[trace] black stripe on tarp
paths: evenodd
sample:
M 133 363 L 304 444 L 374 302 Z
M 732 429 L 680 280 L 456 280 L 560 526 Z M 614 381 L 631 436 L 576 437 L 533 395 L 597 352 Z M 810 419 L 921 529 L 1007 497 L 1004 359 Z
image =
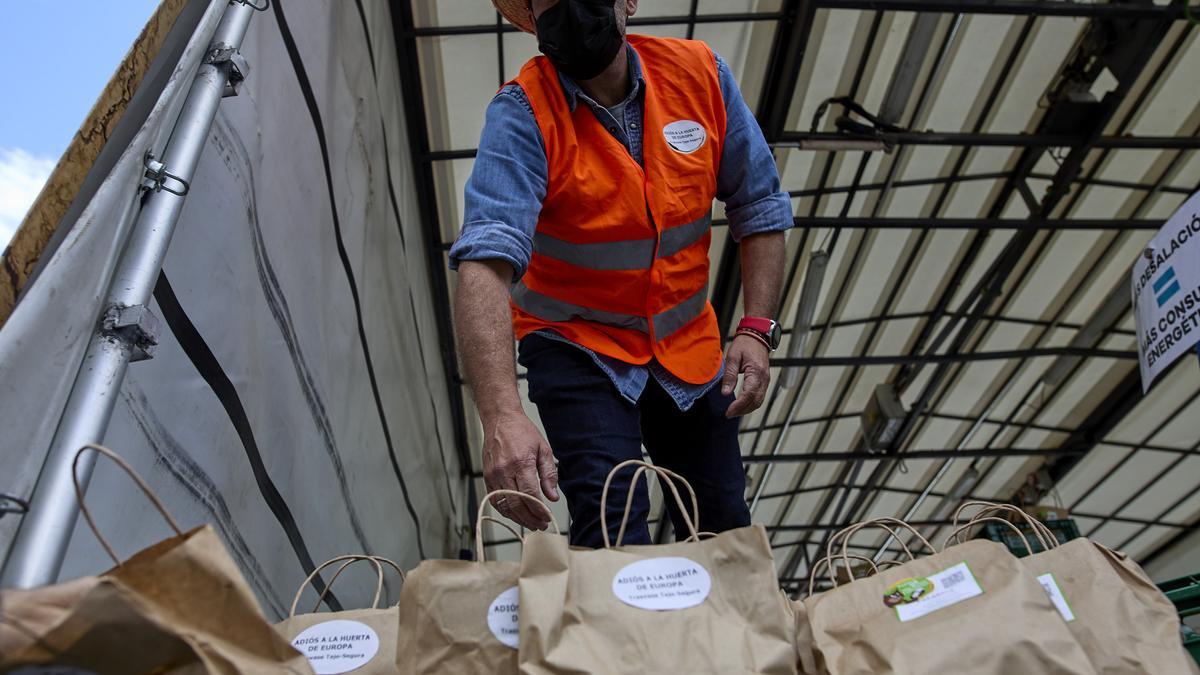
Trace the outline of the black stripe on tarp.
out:
M 374 53 L 367 20 L 364 9 L 362 4 L 362 0 L 355 0 L 357 10 L 360 20 L 365 38 L 365 45 L 367 49 L 373 76 L 377 83 L 377 74 Z
M 262 497 L 284 531 L 306 575 L 312 574 L 316 567 L 289 507 L 267 471 L 242 402 L 235 387 L 200 333 L 181 306 L 164 271 L 160 272 L 154 291 L 154 297 L 169 329 L 195 368 L 219 400 L 240 439 Z M 342 611 L 342 606 L 331 590 L 325 597 L 325 604 L 333 611 Z M 327 586 L 319 574 L 314 576 L 312 584 L 318 594 L 325 592 Z
M 407 486 L 396 456 L 388 422 L 382 401 L 363 321 L 360 297 L 350 261 L 345 248 L 336 205 L 327 143 L 318 106 L 298 49 L 283 12 L 281 0 L 272 3 L 278 27 L 304 99 L 310 114 L 322 157 L 322 161 L 337 250 L 350 290 L 354 306 L 358 333 L 367 369 L 369 380 L 393 471 L 399 483 L 406 508 L 414 524 L 419 555 L 423 560 L 425 556 L 421 534 L 421 524 L 410 498 Z
M 424 348 L 420 333 L 420 326 L 411 284 L 408 289 L 413 328 L 417 335 L 416 343 L 418 350 L 430 409 L 433 414 L 435 438 L 443 461 L 442 467 L 448 499 L 456 524 L 458 523 L 458 511 L 451 484 L 445 447 L 440 430 L 435 399 L 429 383 L 430 377 L 426 364 Z M 407 254 L 407 248 L 402 220 L 395 191 L 388 153 L 390 148 L 386 128 L 386 122 L 380 106 L 380 118 L 381 134 L 384 150 L 384 165 L 389 199 L 403 251 Z M 363 31 L 365 43 L 371 63 L 377 98 L 379 101 L 379 87 L 371 35 L 361 0 L 355 0 L 356 5 Z

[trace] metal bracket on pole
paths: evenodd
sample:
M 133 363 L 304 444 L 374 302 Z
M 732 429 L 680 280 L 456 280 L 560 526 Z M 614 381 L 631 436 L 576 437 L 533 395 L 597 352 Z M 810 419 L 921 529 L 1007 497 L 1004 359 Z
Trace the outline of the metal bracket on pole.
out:
M 152 152 L 148 151 L 144 158 L 144 165 L 146 169 L 141 185 L 143 189 L 156 192 L 165 191 L 180 196 L 186 195 L 190 189 L 189 182 L 178 176 L 167 171 L 165 165 L 156 159 Z M 167 185 L 168 180 L 173 181 L 182 187 L 172 188 Z
M 101 331 L 105 334 L 125 342 L 129 345 L 131 353 L 130 361 L 135 362 L 153 358 L 153 351 L 158 343 L 159 321 L 150 308 L 144 305 L 130 306 L 111 305 L 106 310 L 101 322 Z
M 237 96 L 241 84 L 249 74 L 250 67 L 246 58 L 239 52 L 237 48 L 225 45 L 221 45 L 211 50 L 205 57 L 202 63 L 217 65 L 228 64 L 228 76 L 222 96 L 224 98 Z M 250 6 L 255 7 L 248 2 L 242 2 Z

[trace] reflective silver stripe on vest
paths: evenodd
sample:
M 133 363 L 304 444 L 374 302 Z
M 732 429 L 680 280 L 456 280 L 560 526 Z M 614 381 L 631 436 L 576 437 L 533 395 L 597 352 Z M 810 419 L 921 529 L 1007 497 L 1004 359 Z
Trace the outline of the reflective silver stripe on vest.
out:
M 609 312 L 577 305 L 544 295 L 530 289 L 520 282 L 513 287 L 511 295 L 515 304 L 523 310 L 537 317 L 547 321 L 565 322 L 574 319 L 582 319 L 617 327 L 631 329 L 645 333 L 649 332 L 648 322 L 642 316 Z
M 630 240 L 613 242 L 579 244 L 566 241 L 538 231 L 534 237 L 534 252 L 577 266 L 589 269 L 606 271 L 619 270 L 640 270 L 649 268 L 653 260 L 655 239 Z
M 711 213 L 707 213 L 699 219 L 690 223 L 665 230 L 662 234 L 657 256 L 659 258 L 664 258 L 674 255 L 700 240 L 709 229 L 711 222 Z
M 707 299 L 707 288 L 701 288 L 697 293 L 674 306 L 653 316 L 654 336 L 657 341 L 661 341 L 685 326 L 692 320 L 701 314 L 705 308 Z
M 513 288 L 512 297 L 515 304 L 523 310 L 546 321 L 566 322 L 575 319 L 582 319 L 621 328 L 636 330 L 645 333 L 649 332 L 647 320 L 641 316 L 603 311 L 578 305 L 547 296 L 530 289 L 519 281 Z M 676 305 L 653 316 L 655 338 L 660 341 L 668 337 L 686 325 L 704 311 L 707 299 L 707 288 L 701 288 L 698 292 Z
M 536 232 L 534 238 L 534 252 L 583 268 L 604 271 L 639 270 L 650 268 L 655 255 L 655 239 L 643 239 L 596 243 L 573 243 L 542 232 Z M 657 257 L 664 258 L 676 254 L 701 239 L 711 225 L 711 214 L 706 214 L 700 218 L 690 223 L 665 230 L 661 236 Z

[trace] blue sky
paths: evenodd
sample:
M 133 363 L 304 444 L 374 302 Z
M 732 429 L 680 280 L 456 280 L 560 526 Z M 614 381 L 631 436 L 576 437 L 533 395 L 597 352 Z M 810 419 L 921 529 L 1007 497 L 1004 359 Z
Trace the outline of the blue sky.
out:
M 0 41 L 10 58 L 1 80 L 5 101 L 0 106 L 0 250 L 4 247 L 49 173 L 137 35 L 158 4 L 158 0 L 13 0 L 3 2 L 4 18 L 0 23 Z

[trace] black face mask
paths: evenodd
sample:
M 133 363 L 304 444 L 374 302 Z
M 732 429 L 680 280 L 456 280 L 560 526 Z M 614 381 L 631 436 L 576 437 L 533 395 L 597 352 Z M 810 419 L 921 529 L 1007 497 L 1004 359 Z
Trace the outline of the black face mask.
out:
M 538 17 L 536 23 L 539 50 L 563 73 L 576 80 L 586 80 L 596 77 L 610 65 L 622 46 L 624 39 L 619 29 L 615 13 L 615 0 L 562 0 Z

